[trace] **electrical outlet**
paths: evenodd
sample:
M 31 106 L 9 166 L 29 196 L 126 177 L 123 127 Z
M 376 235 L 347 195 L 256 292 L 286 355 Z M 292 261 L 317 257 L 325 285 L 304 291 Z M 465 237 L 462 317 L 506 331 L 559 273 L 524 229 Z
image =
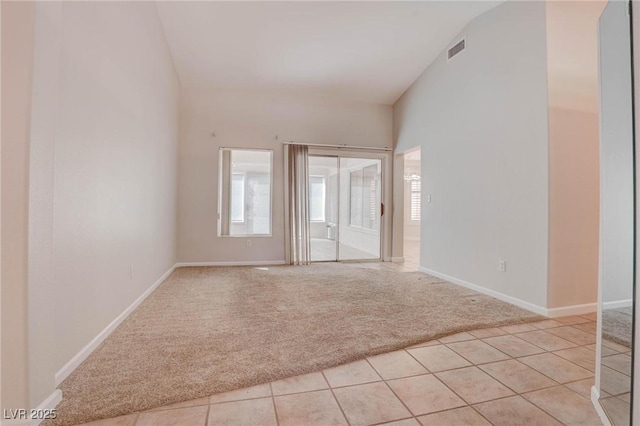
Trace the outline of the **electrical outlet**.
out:
M 504 260 L 500 260 L 499 263 L 499 271 L 504 272 L 506 272 L 506 261 Z
M 246 246 L 248 247 L 252 247 L 252 240 L 248 239 L 247 241 L 246 239 Z

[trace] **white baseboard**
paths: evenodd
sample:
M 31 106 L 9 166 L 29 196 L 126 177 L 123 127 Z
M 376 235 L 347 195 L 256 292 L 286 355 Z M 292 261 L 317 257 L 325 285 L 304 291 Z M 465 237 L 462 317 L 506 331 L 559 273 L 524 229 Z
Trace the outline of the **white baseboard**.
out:
M 391 262 L 396 263 L 401 263 L 405 262 L 405 258 L 403 257 L 391 257 L 390 260 Z
M 155 290 L 176 268 L 176 264 L 166 272 L 152 285 L 128 307 L 91 341 L 60 369 L 55 375 L 55 386 L 57 387 L 65 379 L 111 334 L 113 330 Z
M 175 267 L 195 267 L 218 266 L 254 266 L 277 265 L 284 265 L 286 261 L 282 260 L 277 261 L 250 261 L 228 262 L 189 262 L 177 263 Z
M 597 303 L 593 303 L 584 304 L 578 305 L 574 305 L 556 308 L 551 308 L 547 309 L 547 316 L 551 318 L 556 318 L 566 316 L 577 315 L 581 315 L 589 313 L 597 312 Z
M 479 292 L 491 296 L 495 298 L 512 304 L 528 310 L 541 315 L 547 316 L 547 309 L 542 307 L 525 301 L 505 294 L 497 291 L 493 290 L 450 276 L 419 266 L 417 270 L 425 273 L 445 280 Z
M 592 386 L 591 391 L 591 401 L 598 415 L 604 426 L 611 426 L 611 423 L 599 401 L 600 396 L 598 390 L 596 386 Z
M 37 406 L 34 410 L 38 412 L 49 411 L 55 409 L 62 399 L 62 390 L 56 389 L 53 393 L 48 396 L 44 401 Z M 31 419 L 27 418 L 19 419 L 4 419 L 5 413 L 3 411 L 2 418 L 0 421 L 0 425 L 5 426 L 37 426 L 45 419 Z M 32 410 L 27 410 L 24 416 L 29 416 L 31 411 Z
M 62 390 L 57 389 L 39 405 L 35 409 L 40 412 L 55 409 L 58 404 L 62 401 Z M 31 426 L 38 426 L 44 419 L 32 419 L 30 423 Z
M 444 274 L 419 266 L 418 270 L 425 273 L 474 290 L 531 311 L 538 314 L 548 317 L 553 318 L 572 315 L 580 315 L 597 311 L 597 303 L 593 303 L 560 307 L 551 309 L 536 305 L 500 292 L 493 290 Z
M 280 261 L 259 261 L 237 262 L 199 262 L 177 263 L 173 266 L 115 319 L 90 342 L 63 366 L 55 375 L 55 386 L 57 387 L 65 379 L 110 335 L 112 331 L 156 289 L 176 268 L 188 266 L 251 266 L 274 265 L 281 265 L 286 264 L 284 260 Z
M 621 308 L 630 307 L 634 304 L 632 299 L 626 299 L 628 300 L 624 300 L 609 302 L 603 302 L 603 309 L 616 309 Z

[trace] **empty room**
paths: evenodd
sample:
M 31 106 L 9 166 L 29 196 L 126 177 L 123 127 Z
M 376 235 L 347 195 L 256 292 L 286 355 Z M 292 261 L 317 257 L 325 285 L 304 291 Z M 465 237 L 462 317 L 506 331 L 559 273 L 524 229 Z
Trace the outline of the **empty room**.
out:
M 640 33 L 635 2 L 611 1 L 1 1 L 1 150 L 0 423 L 4 425 L 183 426 L 244 425 L 640 425 L 639 399 L 633 391 L 637 376 L 636 253 L 634 71 L 634 38 Z

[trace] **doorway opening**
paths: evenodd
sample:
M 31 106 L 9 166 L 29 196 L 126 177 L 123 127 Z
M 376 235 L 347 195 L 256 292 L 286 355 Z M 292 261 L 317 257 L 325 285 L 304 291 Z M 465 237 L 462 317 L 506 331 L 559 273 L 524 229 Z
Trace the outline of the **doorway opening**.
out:
M 415 267 L 420 266 L 420 248 L 422 209 L 421 174 L 421 149 L 415 149 L 404 154 L 404 207 L 403 230 L 403 255 L 406 265 Z
M 338 261 L 381 260 L 381 251 L 382 179 L 382 160 L 378 158 L 309 155 L 309 200 L 311 248 L 311 262 Z

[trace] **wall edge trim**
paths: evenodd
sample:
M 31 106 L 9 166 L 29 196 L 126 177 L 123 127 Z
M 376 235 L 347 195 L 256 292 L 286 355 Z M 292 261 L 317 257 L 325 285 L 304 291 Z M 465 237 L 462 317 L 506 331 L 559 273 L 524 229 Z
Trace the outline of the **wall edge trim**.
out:
M 598 389 L 594 385 L 591 389 L 591 401 L 598 415 L 605 426 L 612 426 L 604 410 L 599 402 L 599 397 L 600 397 Z
M 176 268 L 175 263 L 155 282 L 145 291 L 104 329 L 62 367 L 55 375 L 55 387 L 59 386 L 94 350 L 139 306 Z
M 549 318 L 554 318 L 572 315 L 580 315 L 588 313 L 592 313 L 597 311 L 597 302 L 590 303 L 577 305 L 566 306 L 555 308 L 551 308 L 547 309 Z
M 631 307 L 633 304 L 633 299 L 629 299 L 625 300 L 621 300 L 609 302 L 603 302 L 603 309 L 614 309 L 627 307 Z
M 55 409 L 62 400 L 63 395 L 61 390 L 55 389 L 48 397 L 34 409 L 39 411 L 43 410 L 51 410 Z M 38 426 L 44 419 L 32 419 L 30 423 L 31 426 Z
M 548 316 L 548 309 L 497 291 L 493 290 L 441 273 L 421 266 L 419 266 L 418 271 L 446 280 L 450 282 L 479 292 L 496 298 L 497 299 L 507 302 L 541 315 Z

